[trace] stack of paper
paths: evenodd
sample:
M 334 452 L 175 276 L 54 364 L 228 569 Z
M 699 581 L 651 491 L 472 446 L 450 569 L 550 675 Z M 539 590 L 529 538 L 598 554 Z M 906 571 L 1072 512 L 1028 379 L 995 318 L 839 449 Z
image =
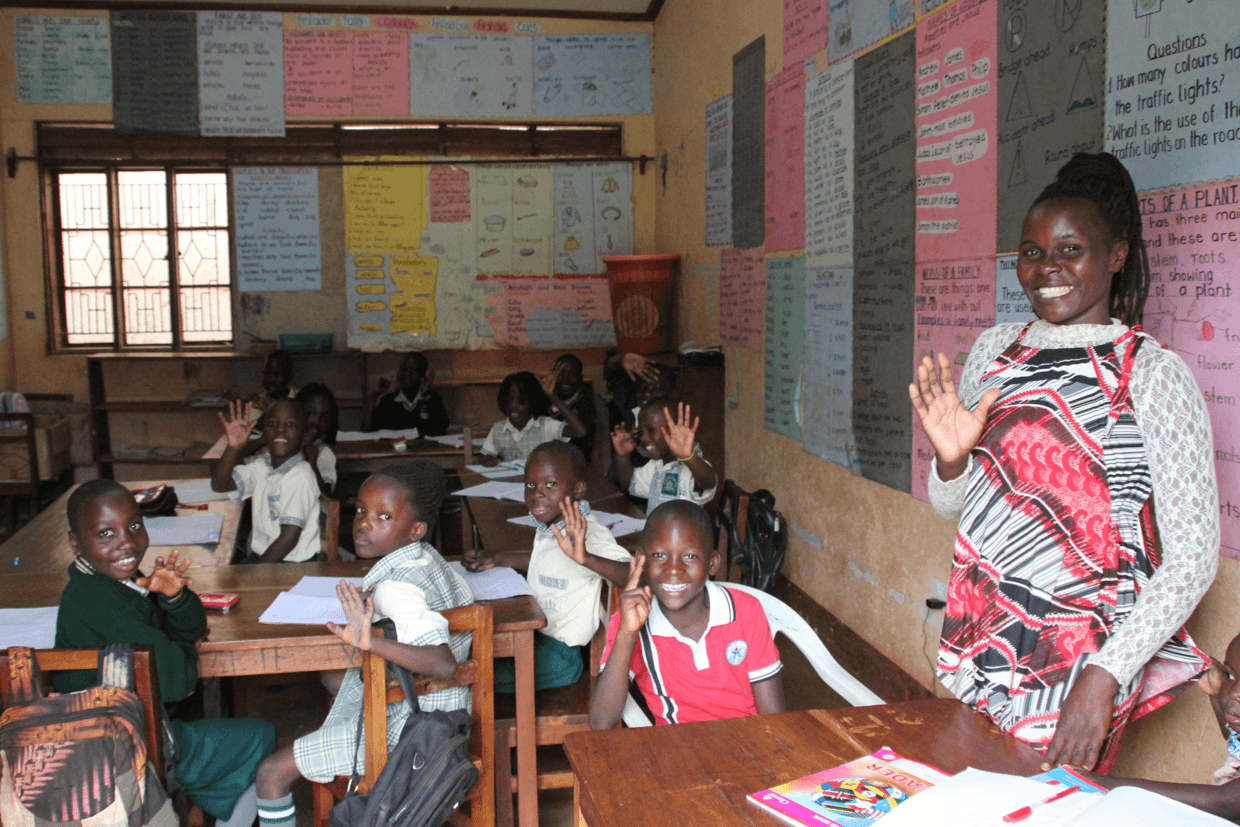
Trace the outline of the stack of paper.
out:
M 370 432 L 350 431 L 337 431 L 337 442 L 351 442 L 393 439 L 416 439 L 419 435 L 418 429 L 411 429 L 395 430 L 387 429 Z
M 427 436 L 426 440 L 436 442 L 450 447 L 463 448 L 464 438 L 462 433 L 437 436 Z M 485 439 L 476 437 L 471 440 L 474 447 L 479 447 L 485 444 Z
M 517 502 L 524 502 L 524 482 L 509 483 L 494 481 L 483 483 L 453 493 L 457 496 L 501 499 L 505 499 Z
M 503 462 L 496 466 L 488 466 L 479 464 L 467 465 L 467 469 L 490 479 L 501 479 L 522 476 L 524 472 L 524 461 Z
M 509 567 L 496 567 L 480 572 L 469 572 L 459 561 L 453 561 L 448 564 L 462 577 L 469 586 L 476 600 L 494 600 L 515 596 L 532 594 L 527 581 L 520 573 Z
M 336 590 L 337 586 L 342 580 L 352 584 L 360 590 L 363 584 L 363 578 L 358 577 L 350 578 L 340 578 L 316 576 L 303 576 L 299 582 L 286 593 L 293 595 L 320 598 L 330 597 L 337 600 Z
M 211 489 L 211 480 L 206 478 L 179 481 L 175 483 L 174 487 L 179 503 L 188 504 L 199 504 L 208 502 L 229 500 L 230 492 L 216 492 Z
M 314 597 L 302 595 L 295 595 L 288 591 L 280 593 L 259 619 L 259 623 L 278 624 L 311 624 L 320 625 L 332 622 L 343 625 L 348 622 L 338 597 Z
M 206 513 L 197 515 L 168 517 L 151 517 L 144 519 L 151 546 L 172 546 L 219 543 L 224 517 L 223 513 Z

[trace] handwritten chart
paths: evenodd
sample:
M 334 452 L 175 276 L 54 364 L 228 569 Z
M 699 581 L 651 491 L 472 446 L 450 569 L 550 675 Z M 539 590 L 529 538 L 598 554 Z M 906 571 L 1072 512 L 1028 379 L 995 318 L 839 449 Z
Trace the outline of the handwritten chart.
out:
M 759 37 L 733 56 L 732 131 L 731 151 L 732 169 L 732 244 L 741 248 L 755 248 L 763 246 L 765 230 L 765 44 L 764 37 Z
M 586 35 L 543 35 L 534 37 L 535 107 L 538 116 L 575 116 L 641 114 L 652 112 L 651 55 L 649 34 L 616 34 Z
M 113 11 L 111 17 L 111 40 L 113 51 L 113 122 L 118 133 L 150 133 L 184 135 L 199 135 L 199 123 L 197 45 L 197 18 L 193 12 L 135 11 Z
M 720 297 L 719 328 L 723 344 L 739 346 L 760 352 L 763 348 L 763 323 L 765 296 L 765 267 L 761 251 L 736 248 L 726 248 L 721 251 L 720 272 Z
M 425 116 L 510 117 L 533 117 L 533 44 L 530 38 L 498 35 L 457 35 L 414 32 L 410 34 L 410 112 Z
M 854 174 L 855 140 L 854 107 L 854 66 L 851 58 L 806 79 L 805 118 L 805 250 L 807 267 L 851 266 L 853 262 Z
M 418 253 L 421 233 L 427 222 L 426 203 L 426 166 L 367 166 L 344 166 L 343 179 L 344 184 L 346 251 L 350 253 L 391 253 L 411 255 Z
M 632 167 L 622 163 L 565 164 L 555 165 L 554 198 L 555 232 L 555 272 L 563 274 L 600 274 L 606 271 L 604 256 L 625 255 L 633 253 L 632 184 Z
M 1016 271 L 1017 256 L 1001 256 L 996 259 L 997 265 L 995 295 L 995 324 L 1008 322 L 1027 323 L 1037 319 L 1032 306 L 1019 283 Z
M 314 168 L 264 168 L 242 167 L 234 169 L 232 174 L 237 260 L 238 287 L 243 292 L 262 291 L 321 290 L 321 255 L 318 173 Z
M 434 166 L 428 172 L 429 220 L 433 223 L 469 222 L 471 218 L 471 176 L 468 169 L 458 166 Z
M 112 102 L 111 44 L 108 17 L 80 17 L 57 15 L 53 16 L 17 16 L 14 21 L 14 48 L 17 76 L 17 98 L 20 103 L 83 103 L 104 104 Z
M 789 66 L 802 61 L 820 51 L 826 45 L 828 24 L 828 0 L 783 0 L 783 29 L 784 65 Z
M 554 237 L 552 223 L 554 173 L 551 165 L 497 165 L 478 170 L 474 174 L 473 219 L 477 248 L 477 266 L 479 274 L 494 275 L 552 275 Z
M 805 224 L 805 89 L 803 68 L 797 65 L 779 74 L 768 83 L 766 97 L 765 138 L 766 219 L 765 246 L 771 252 L 799 249 L 804 246 Z
M 996 152 L 995 147 L 997 87 L 996 80 L 996 2 L 980 4 L 955 3 L 942 9 L 917 26 L 916 112 L 917 136 L 917 261 L 945 261 L 964 257 L 993 256 L 996 251 Z
M 409 35 L 404 31 L 368 30 L 322 30 L 307 29 L 284 31 L 285 73 L 285 108 L 288 115 L 406 115 L 410 113 Z
M 705 180 L 706 196 L 706 246 L 721 246 L 730 244 L 732 239 L 731 218 L 732 205 L 731 120 L 731 96 L 727 95 L 708 105 L 706 112 L 706 175 Z
M 1232 5 L 1193 3 L 1189 0 L 1165 0 L 1161 2 L 1109 3 L 1107 15 L 1108 42 L 1130 44 L 1126 49 L 1107 49 L 1107 74 L 1105 148 L 1124 162 L 1139 190 L 1225 178 L 1234 172 L 1236 152 L 1240 145 L 1240 18 Z
M 766 260 L 764 424 L 766 428 L 798 441 L 802 439 L 801 405 L 803 366 L 806 345 L 805 328 L 805 262 L 803 257 L 771 257 Z
M 278 13 L 215 11 L 199 11 L 198 17 L 199 102 L 201 134 L 208 136 L 285 136 L 283 88 L 283 16 Z
M 856 447 L 852 432 L 853 296 L 853 272 L 851 268 L 807 269 L 805 276 L 805 363 L 801 410 L 803 423 L 802 438 L 804 449 L 810 453 L 854 471 L 858 470 Z
M 609 346 L 615 344 L 608 283 L 603 276 L 547 279 L 502 279 L 504 289 L 500 310 L 496 315 L 496 346 L 542 349 Z

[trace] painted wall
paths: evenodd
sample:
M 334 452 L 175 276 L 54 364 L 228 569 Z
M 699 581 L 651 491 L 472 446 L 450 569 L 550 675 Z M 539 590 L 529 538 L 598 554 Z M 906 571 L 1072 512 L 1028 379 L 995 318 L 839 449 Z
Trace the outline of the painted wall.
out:
M 727 348 L 727 462 L 730 475 L 745 489 L 770 488 L 794 529 L 784 573 L 822 605 L 939 695 L 947 692 L 934 682 L 932 665 L 939 631 L 938 617 L 923 621 L 925 598 L 943 593 L 950 570 L 955 524 L 938 517 L 928 505 L 805 453 L 800 444 L 763 428 L 763 355 L 749 350 Z M 705 247 L 705 112 L 708 104 L 731 91 L 732 55 L 759 36 L 765 36 L 767 78 L 782 70 L 782 0 L 667 0 L 655 24 L 656 59 L 655 94 L 657 153 L 666 160 L 666 177 L 658 184 L 656 250 L 682 254 L 679 335 L 682 341 L 718 343 L 719 248 Z M 1132 726 L 1119 771 L 1158 778 L 1204 782 L 1226 755 L 1205 695 L 1194 687 L 1175 703 Z M 1240 562 L 1223 559 L 1217 581 L 1189 625 L 1199 644 L 1219 657 L 1240 627 Z

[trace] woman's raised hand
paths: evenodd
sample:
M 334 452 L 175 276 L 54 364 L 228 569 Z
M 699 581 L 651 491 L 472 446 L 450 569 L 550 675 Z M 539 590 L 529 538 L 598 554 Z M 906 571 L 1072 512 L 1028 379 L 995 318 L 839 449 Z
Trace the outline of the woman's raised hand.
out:
M 970 452 L 979 441 L 991 407 L 1001 393 L 998 389 L 989 390 L 980 400 L 975 411 L 968 410 L 958 397 L 947 356 L 940 351 L 937 366 L 928 354 L 917 368 L 917 381 L 908 387 L 912 404 L 930 441 L 936 452 L 939 476 L 946 481 L 954 478 L 963 472 Z

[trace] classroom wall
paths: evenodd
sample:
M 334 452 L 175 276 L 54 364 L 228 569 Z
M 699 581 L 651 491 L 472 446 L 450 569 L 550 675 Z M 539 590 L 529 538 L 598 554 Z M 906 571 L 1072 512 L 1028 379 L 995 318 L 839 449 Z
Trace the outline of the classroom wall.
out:
M 0 387 L 29 391 L 73 393 L 77 400 L 87 399 L 86 359 L 79 355 L 48 354 L 44 266 L 37 166 L 22 162 L 16 177 L 0 182 L 0 261 L 3 265 L 9 336 L 0 322 Z M 345 272 L 341 168 L 324 168 L 320 170 L 323 288 L 316 292 L 259 292 L 239 295 L 233 317 L 239 350 L 249 345 L 246 332 L 268 340 L 283 332 L 333 332 L 336 350 L 344 349 L 347 336 L 344 291 Z M 17 103 L 13 42 L 14 17 L 25 14 L 57 14 L 55 9 L 0 9 L 0 82 L 0 146 L 27 157 L 35 153 L 35 121 L 111 121 L 110 105 L 34 105 Z M 551 362 L 544 354 L 444 353 L 441 376 L 457 372 L 475 374 L 494 364 L 501 373 L 532 366 L 541 369 Z M 633 182 L 635 253 L 651 252 L 654 244 L 654 192 L 656 171 L 652 165 L 643 177 L 634 165 Z M 654 117 L 647 115 L 571 119 L 576 122 L 622 123 L 625 156 L 654 155 Z M 651 24 L 558 19 L 522 18 L 540 25 L 542 33 L 651 32 Z M 179 428 L 162 429 L 152 422 L 147 431 L 151 444 L 185 442 Z M 288 123 L 323 123 L 330 119 L 289 116 Z M 353 122 L 397 120 L 392 118 L 347 117 L 336 120 Z M 149 377 L 151 387 L 159 386 L 160 376 Z M 75 16 L 101 13 L 73 10 Z
M 937 516 L 929 505 L 806 453 L 800 444 L 764 428 L 764 360 L 761 352 L 730 347 L 726 349 L 727 381 L 726 460 L 730 476 L 746 489 L 770 488 L 793 529 L 784 573 L 797 585 L 939 696 L 947 693 L 932 677 L 940 622 L 936 614 L 923 621 L 925 598 L 945 595 L 956 525 Z M 760 36 L 765 36 L 766 78 L 782 71 L 783 0 L 667 0 L 656 22 L 655 100 L 657 152 L 668 169 L 657 190 L 657 251 L 682 254 L 679 333 L 681 341 L 719 342 L 719 247 L 705 247 L 705 112 L 708 104 L 731 92 L 732 55 Z M 1204 782 L 1226 756 L 1205 695 L 1195 687 L 1170 706 L 1133 725 L 1120 765 L 1119 772 L 1163 779 Z M 1203 649 L 1220 656 L 1240 625 L 1240 562 L 1223 558 L 1217 580 L 1188 626 Z M 826 51 L 818 54 L 819 67 L 826 66 Z

